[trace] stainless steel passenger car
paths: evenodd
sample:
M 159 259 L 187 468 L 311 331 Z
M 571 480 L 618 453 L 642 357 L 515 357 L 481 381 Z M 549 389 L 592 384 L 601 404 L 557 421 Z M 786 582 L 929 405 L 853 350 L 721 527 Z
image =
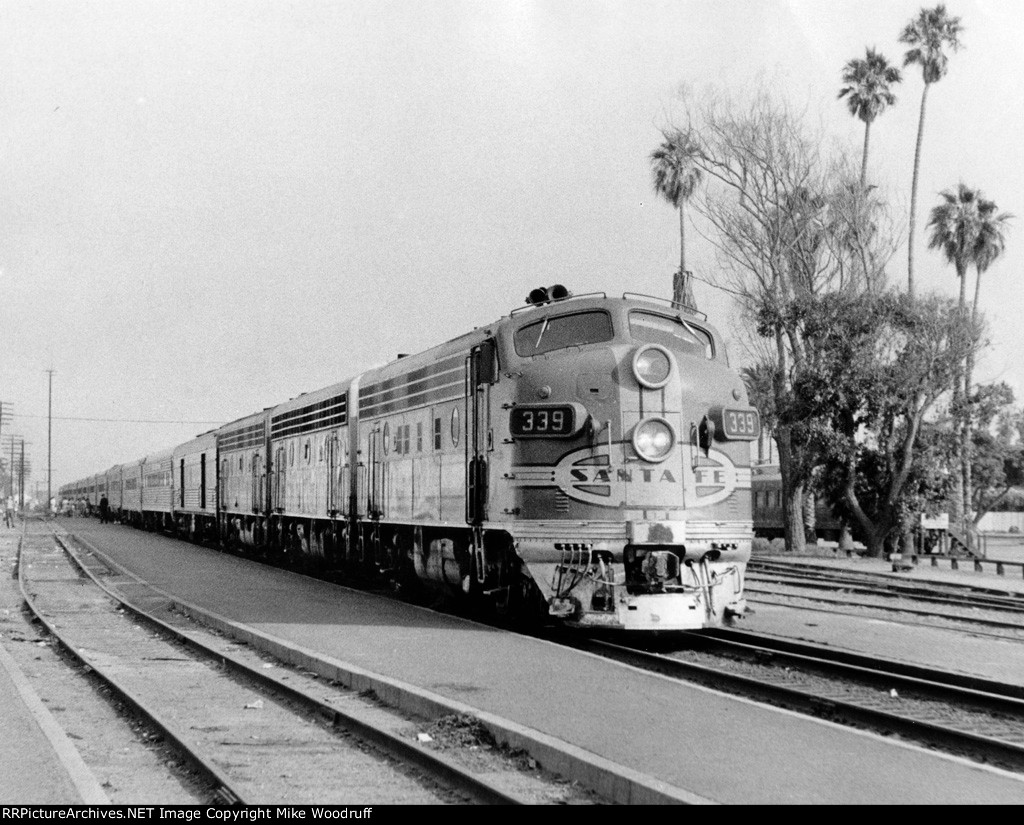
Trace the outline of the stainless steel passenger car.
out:
M 216 433 L 211 431 L 174 448 L 172 454 L 174 527 L 177 531 L 192 540 L 201 540 L 216 536 L 217 514 L 216 497 L 217 443 Z
M 124 522 L 139 527 L 143 526 L 142 509 L 142 460 L 135 460 L 121 465 L 122 491 L 122 504 L 119 519 Z
M 142 524 L 148 529 L 166 529 L 173 526 L 172 509 L 173 490 L 172 451 L 166 450 L 148 456 L 143 460 L 141 468 L 141 481 L 142 487 L 141 498 Z
M 116 519 L 122 508 L 123 504 L 123 484 L 121 470 L 121 465 L 116 465 L 105 472 L 106 489 L 108 500 L 109 511 L 112 519 Z

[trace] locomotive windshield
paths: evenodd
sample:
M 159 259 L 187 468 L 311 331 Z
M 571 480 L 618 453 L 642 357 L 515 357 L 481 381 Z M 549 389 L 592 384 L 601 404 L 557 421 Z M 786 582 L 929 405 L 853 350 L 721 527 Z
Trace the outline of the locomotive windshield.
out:
M 524 357 L 534 356 L 562 348 L 604 342 L 613 339 L 613 325 L 609 314 L 604 311 L 590 311 L 556 316 L 549 316 L 520 328 L 514 335 L 514 345 L 517 354 Z
M 651 312 L 635 310 L 629 313 L 629 325 L 631 337 L 640 342 L 660 344 L 676 352 L 680 351 L 708 359 L 714 359 L 714 346 L 710 334 L 678 316 L 669 316 Z

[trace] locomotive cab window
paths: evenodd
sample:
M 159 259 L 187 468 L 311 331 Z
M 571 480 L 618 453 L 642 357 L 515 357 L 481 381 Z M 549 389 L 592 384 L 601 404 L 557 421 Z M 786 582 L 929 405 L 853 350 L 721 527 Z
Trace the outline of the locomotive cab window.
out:
M 714 358 L 714 348 L 712 339 L 709 333 L 679 316 L 670 316 L 651 312 L 634 310 L 629 313 L 629 327 L 632 338 L 639 342 L 660 344 L 676 352 L 681 352 L 710 360 Z
M 514 339 L 515 352 L 519 355 L 525 357 L 535 356 L 559 349 L 608 341 L 612 339 L 614 334 L 610 315 L 604 311 L 590 311 L 564 315 L 547 317 L 524 326 L 515 332 Z

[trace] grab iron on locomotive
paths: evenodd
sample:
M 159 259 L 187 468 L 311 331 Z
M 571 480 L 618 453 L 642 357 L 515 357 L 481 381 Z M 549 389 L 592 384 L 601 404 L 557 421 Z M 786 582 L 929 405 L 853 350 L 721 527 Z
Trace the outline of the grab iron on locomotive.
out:
M 559 285 L 532 291 L 526 304 L 497 321 L 436 346 L 232 422 L 185 443 L 60 488 L 62 497 L 96 503 L 106 494 L 113 517 L 132 524 L 221 542 L 245 554 L 283 555 L 334 569 L 375 572 L 393 582 L 447 592 L 517 614 L 539 608 L 546 617 L 577 627 L 651 632 L 714 627 L 745 611 L 744 576 L 752 539 L 750 443 L 761 427 L 739 375 L 729 368 L 722 338 L 701 313 L 661 299 L 628 293 L 616 299 L 602 293 L 574 296 Z

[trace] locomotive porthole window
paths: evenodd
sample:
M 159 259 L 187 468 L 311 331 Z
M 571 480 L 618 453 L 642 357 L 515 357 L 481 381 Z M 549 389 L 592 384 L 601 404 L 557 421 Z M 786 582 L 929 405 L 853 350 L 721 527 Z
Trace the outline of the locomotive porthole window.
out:
M 239 458 L 239 472 L 243 471 L 244 467 L 243 462 L 245 457 L 241 456 Z
M 453 446 L 458 446 L 460 434 L 460 424 L 458 407 L 453 408 L 451 419 L 451 435 Z
M 382 439 L 383 451 L 386 456 L 389 453 L 390 443 L 390 430 L 389 423 L 385 422 L 383 430 Z
M 309 439 L 306 439 L 304 446 L 304 459 L 307 465 L 311 462 L 312 454 L 311 447 L 311 443 Z

